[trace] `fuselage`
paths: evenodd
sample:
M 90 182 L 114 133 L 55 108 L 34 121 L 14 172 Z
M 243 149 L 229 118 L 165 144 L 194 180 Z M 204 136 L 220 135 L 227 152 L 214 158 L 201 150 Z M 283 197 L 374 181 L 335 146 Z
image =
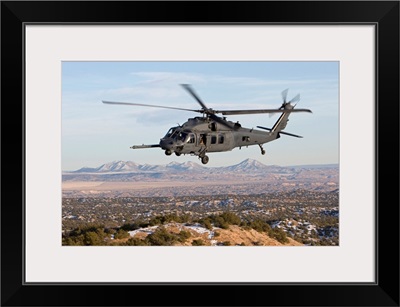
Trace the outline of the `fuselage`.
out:
M 173 152 L 180 154 L 192 154 L 199 155 L 202 151 L 211 152 L 218 152 L 229 151 L 237 147 L 240 147 L 263 144 L 274 140 L 278 138 L 280 134 L 273 132 L 267 132 L 254 129 L 243 128 L 240 124 L 228 121 L 226 121 L 233 129 L 227 127 L 206 117 L 190 118 L 184 125 L 171 128 L 165 136 L 160 141 L 160 147 L 166 151 Z

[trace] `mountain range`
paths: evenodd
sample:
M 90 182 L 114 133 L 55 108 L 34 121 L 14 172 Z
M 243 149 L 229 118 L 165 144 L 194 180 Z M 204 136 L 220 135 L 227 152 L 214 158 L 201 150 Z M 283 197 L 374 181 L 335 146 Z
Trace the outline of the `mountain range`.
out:
M 313 191 L 336 191 L 339 186 L 339 164 L 292 166 L 286 166 L 266 165 L 256 160 L 247 159 L 235 165 L 220 167 L 206 167 L 194 162 L 172 162 L 165 165 L 158 165 L 140 164 L 130 161 L 116 161 L 104 164 L 94 168 L 84 167 L 74 171 L 62 173 L 63 189 L 63 196 L 68 197 L 86 197 L 91 194 L 100 197 L 121 197 L 142 196 L 146 197 L 180 195 L 191 193 L 198 195 L 229 194 L 234 193 L 238 195 L 251 193 L 256 194 L 277 191 L 290 191 L 298 189 Z
M 297 166 L 290 166 L 286 167 L 273 165 L 272 166 L 268 166 L 254 159 L 247 159 L 239 163 L 231 166 L 219 167 L 205 167 L 197 163 L 188 161 L 183 163 L 173 162 L 163 165 L 138 164 L 131 161 L 113 161 L 94 168 L 84 167 L 74 171 L 64 171 L 63 174 L 100 174 L 123 173 L 146 173 L 183 172 L 189 171 L 200 172 L 249 172 L 264 172 L 266 171 L 274 173 L 286 173 L 301 169 L 337 168 L 338 168 L 338 164 L 311 165 Z

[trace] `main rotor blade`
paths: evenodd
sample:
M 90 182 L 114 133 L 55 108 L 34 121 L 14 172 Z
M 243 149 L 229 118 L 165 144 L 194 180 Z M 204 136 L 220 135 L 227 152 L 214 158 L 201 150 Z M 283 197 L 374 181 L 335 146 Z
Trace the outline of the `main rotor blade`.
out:
M 232 130 L 234 129 L 234 126 L 227 122 L 221 118 L 213 114 L 209 114 L 209 117 L 216 122 Z
M 202 107 L 205 111 L 208 111 L 208 108 L 206 106 L 194 91 L 189 84 L 181 84 L 181 86 L 189 92 Z
M 233 115 L 252 114 L 272 113 L 283 113 L 302 112 L 307 112 L 312 113 L 312 111 L 308 109 L 284 109 L 280 110 L 276 109 L 256 109 L 250 110 L 252 109 L 248 110 L 213 110 L 214 113 L 220 113 L 224 115 Z
M 105 100 L 101 101 L 106 104 L 123 105 L 142 106 L 159 108 L 170 109 L 179 110 L 196 112 L 200 113 L 204 113 L 204 111 L 202 110 L 196 110 L 183 108 L 171 107 L 155 105 L 143 104 L 136 103 L 122 102 L 121 102 L 103 101 Z

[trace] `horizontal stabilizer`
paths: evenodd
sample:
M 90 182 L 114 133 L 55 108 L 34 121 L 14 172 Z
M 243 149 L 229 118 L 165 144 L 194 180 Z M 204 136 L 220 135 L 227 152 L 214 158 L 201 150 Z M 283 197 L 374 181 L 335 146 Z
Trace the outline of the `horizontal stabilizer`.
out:
M 147 145 L 141 144 L 143 145 L 134 145 L 129 148 L 134 149 L 139 149 L 154 148 L 158 148 L 161 146 L 158 144 Z
M 303 137 L 298 135 L 282 131 L 277 132 L 280 134 L 282 134 L 295 137 L 299 138 L 303 138 Z M 258 128 L 270 131 L 273 129 L 271 128 L 264 127 L 260 126 L 257 126 L 257 128 Z
M 273 129 L 271 128 L 269 128 L 261 126 L 257 126 L 257 128 L 258 128 L 270 131 Z
M 304 137 L 294 134 L 289 133 L 287 132 L 281 131 L 277 132 L 280 134 L 284 134 L 290 136 L 299 138 L 303 138 Z

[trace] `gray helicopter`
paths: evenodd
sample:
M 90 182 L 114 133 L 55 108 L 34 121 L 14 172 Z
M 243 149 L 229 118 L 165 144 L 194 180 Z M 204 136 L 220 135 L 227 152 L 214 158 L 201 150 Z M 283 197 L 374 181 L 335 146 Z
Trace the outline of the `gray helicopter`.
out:
M 253 145 L 258 145 L 261 150 L 261 154 L 264 155 L 265 151 L 262 145 L 280 138 L 281 134 L 299 138 L 302 138 L 302 136 L 282 131 L 286 127 L 289 115 L 294 112 L 306 112 L 313 113 L 308 109 L 294 109 L 295 103 L 301 99 L 299 94 L 289 101 L 287 101 L 288 88 L 282 92 L 283 104 L 277 109 L 259 109 L 237 110 L 215 110 L 207 107 L 204 103 L 194 91 L 190 85 L 186 84 L 181 84 L 186 91 L 200 104 L 201 108 L 200 110 L 125 102 L 101 101 L 106 104 L 126 105 L 152 107 L 196 112 L 202 114 L 201 116 L 188 119 L 184 124 L 170 128 L 166 135 L 160 139 L 159 144 L 144 145 L 134 145 L 129 148 L 133 149 L 160 148 L 165 151 L 166 156 L 174 153 L 178 156 L 189 154 L 190 155 L 198 156 L 203 164 L 207 164 L 210 160 L 206 153 L 217 152 L 223 152 L 230 151 L 235 148 L 247 147 Z M 260 130 L 251 129 L 242 127 L 239 122 L 228 121 L 224 115 L 262 114 L 260 113 L 282 113 L 275 124 L 270 128 L 261 126 L 257 126 Z M 215 114 L 224 114 L 223 118 Z

